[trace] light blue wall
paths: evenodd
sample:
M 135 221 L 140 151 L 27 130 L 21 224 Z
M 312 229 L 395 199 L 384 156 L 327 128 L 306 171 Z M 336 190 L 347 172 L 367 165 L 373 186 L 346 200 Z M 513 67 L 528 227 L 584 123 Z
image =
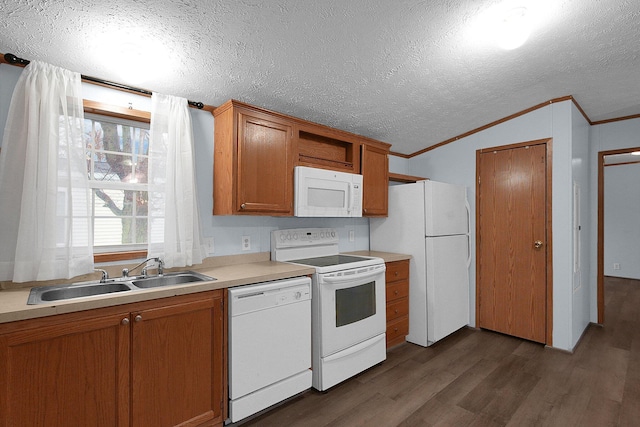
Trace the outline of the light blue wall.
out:
M 590 132 L 591 154 L 591 185 L 590 191 L 591 195 L 590 199 L 591 209 L 593 213 L 593 219 L 591 223 L 591 234 L 593 238 L 590 257 L 591 261 L 591 275 L 593 283 L 592 288 L 593 296 L 591 299 L 591 318 L 597 318 L 597 298 L 595 297 L 597 288 L 597 247 L 597 228 L 598 180 L 598 152 L 605 151 L 640 147 L 640 119 L 632 119 L 591 126 Z M 624 183 L 627 187 L 637 187 L 640 180 L 638 176 Z M 608 203 L 605 192 L 605 204 Z M 607 208 L 615 209 L 615 205 Z M 605 254 L 608 252 L 605 246 Z M 636 213 L 636 224 L 638 222 Z M 609 243 L 616 244 L 613 241 Z M 636 256 L 636 265 L 638 259 Z
M 605 275 L 640 279 L 640 250 L 638 222 L 640 198 L 640 165 L 635 165 L 605 167 L 605 212 L 604 271 Z M 640 147 L 640 118 L 594 126 L 592 130 L 593 158 L 593 164 L 597 166 L 597 152 L 602 151 Z M 613 262 L 620 263 L 621 270 L 613 270 Z M 598 202 L 594 193 L 594 207 Z
M 395 173 L 407 175 L 409 174 L 409 159 L 392 155 L 389 155 L 389 171 Z
M 604 192 L 605 196 L 604 215 L 604 275 L 635 279 L 640 279 L 640 227 L 638 227 L 640 220 L 640 163 L 604 167 L 605 183 Z M 614 262 L 620 264 L 620 270 L 613 269 Z
M 367 218 L 285 218 L 250 216 L 213 216 L 213 142 L 214 121 L 211 112 L 190 109 L 194 131 L 196 166 L 196 181 L 202 233 L 205 238 L 213 237 L 214 251 L 208 255 L 216 256 L 262 252 L 270 252 L 270 231 L 277 229 L 304 227 L 331 227 L 337 229 L 340 240 L 339 250 L 343 252 L 358 250 L 369 250 L 369 222 Z M 149 111 L 151 106 L 150 98 L 89 84 L 83 84 L 83 98 L 126 107 L 131 103 L 132 108 Z M 0 124 L 4 130 L 8 108 L 13 90 L 21 72 L 21 68 L 0 63 Z M 251 238 L 251 251 L 242 251 L 241 240 L 243 235 Z M 349 231 L 354 231 L 355 237 L 353 242 L 349 242 Z
M 553 157 L 552 186 L 553 269 L 553 340 L 554 346 L 569 350 L 573 349 L 576 339 L 572 339 L 573 323 L 573 301 L 572 290 L 573 276 L 572 205 L 572 193 L 573 189 L 572 180 L 572 105 L 570 101 L 552 104 Z
M 434 180 L 465 185 L 471 209 L 472 261 L 470 269 L 470 322 L 475 326 L 475 309 L 476 305 L 475 290 L 475 244 L 476 150 L 491 147 L 549 138 L 553 138 L 552 182 L 553 188 L 553 279 L 554 287 L 553 346 L 561 349 L 572 350 L 575 340 L 572 335 L 572 282 L 571 231 L 572 219 L 571 210 L 572 176 L 571 101 L 552 104 L 467 137 L 425 153 L 409 160 L 409 174 L 427 176 Z
M 3 135 L 6 123 L 6 120 L 13 90 L 20 76 L 22 69 L 18 67 L 5 64 L 0 64 L 0 130 L 2 130 L 1 135 Z M 0 147 L 3 141 L 0 138 Z
M 597 321 L 597 317 L 591 318 L 590 305 L 590 300 L 597 295 L 594 286 L 597 282 L 591 277 L 590 260 L 590 246 L 595 240 L 591 234 L 590 223 L 595 217 L 590 210 L 590 176 L 591 172 L 590 163 L 589 124 L 577 108 L 572 103 L 572 174 L 574 188 L 572 202 L 574 206 L 579 206 L 575 221 L 572 228 L 573 300 L 573 318 L 572 343 L 574 347 L 591 320 Z M 573 238 L 578 244 L 576 249 Z

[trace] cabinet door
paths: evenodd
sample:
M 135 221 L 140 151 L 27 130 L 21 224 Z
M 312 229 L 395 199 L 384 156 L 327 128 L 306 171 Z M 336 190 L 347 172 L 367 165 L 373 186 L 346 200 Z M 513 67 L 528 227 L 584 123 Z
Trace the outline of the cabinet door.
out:
M 240 112 L 238 119 L 238 155 L 236 211 L 251 213 L 272 213 L 282 215 L 292 215 L 293 181 L 293 165 L 292 126 L 284 121 L 278 121 L 275 117 L 271 119 L 258 114 L 252 114 Z
M 362 148 L 361 170 L 363 177 L 363 216 L 387 216 L 388 212 L 388 150 L 383 149 L 369 145 L 363 143 Z
M 35 426 L 126 426 L 129 422 L 129 356 L 130 336 L 129 313 L 124 313 L 79 320 L 77 316 L 70 322 L 51 321 L 46 327 L 41 321 L 36 321 L 37 328 L 29 328 L 0 336 L 0 426 L 6 427 Z
M 133 313 L 132 366 L 132 426 L 172 426 L 184 423 L 195 425 L 211 421 L 222 421 L 223 375 L 223 338 L 222 291 L 216 291 L 208 296 L 187 302 L 161 306 Z

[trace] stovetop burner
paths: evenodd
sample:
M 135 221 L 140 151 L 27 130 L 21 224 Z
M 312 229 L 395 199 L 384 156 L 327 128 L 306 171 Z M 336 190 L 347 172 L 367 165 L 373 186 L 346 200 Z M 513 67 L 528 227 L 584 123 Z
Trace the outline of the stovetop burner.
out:
M 360 262 L 368 258 L 355 256 L 337 254 L 333 255 L 326 256 L 292 260 L 290 262 L 299 264 L 303 264 L 312 266 L 317 267 L 323 267 L 346 264 L 357 262 Z

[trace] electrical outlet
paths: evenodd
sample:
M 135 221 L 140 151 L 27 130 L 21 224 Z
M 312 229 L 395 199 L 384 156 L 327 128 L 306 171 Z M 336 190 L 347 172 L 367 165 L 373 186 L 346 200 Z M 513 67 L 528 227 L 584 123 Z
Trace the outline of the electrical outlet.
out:
M 350 230 L 349 233 L 349 240 L 350 242 L 354 242 L 355 239 L 355 235 L 354 230 Z
M 250 236 L 242 236 L 242 250 L 245 251 L 249 251 L 251 248 Z
M 613 269 L 616 270 L 620 270 L 621 268 L 620 263 L 613 263 Z

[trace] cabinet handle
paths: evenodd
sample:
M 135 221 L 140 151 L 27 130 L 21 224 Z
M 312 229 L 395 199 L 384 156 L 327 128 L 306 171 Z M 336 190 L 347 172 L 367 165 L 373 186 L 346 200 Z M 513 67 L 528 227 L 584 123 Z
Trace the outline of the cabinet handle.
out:
M 240 207 L 242 208 L 240 209 L 245 209 L 246 208 L 246 204 L 244 203 L 242 203 Z
M 399 293 L 398 289 L 397 291 L 396 289 L 394 292 L 395 295 L 398 295 Z
M 139 314 L 135 316 L 134 320 L 137 322 L 143 321 L 142 320 L 142 315 Z
M 397 332 L 398 330 L 398 329 L 396 326 L 394 329 L 394 332 Z
M 126 317 L 122 319 L 121 324 L 123 325 L 127 325 L 131 322 L 130 321 L 128 317 Z
M 396 314 L 398 314 L 398 310 L 396 308 L 395 313 Z
M 394 274 L 396 275 L 394 276 L 397 276 L 399 275 L 399 272 L 397 271 L 396 270 Z

